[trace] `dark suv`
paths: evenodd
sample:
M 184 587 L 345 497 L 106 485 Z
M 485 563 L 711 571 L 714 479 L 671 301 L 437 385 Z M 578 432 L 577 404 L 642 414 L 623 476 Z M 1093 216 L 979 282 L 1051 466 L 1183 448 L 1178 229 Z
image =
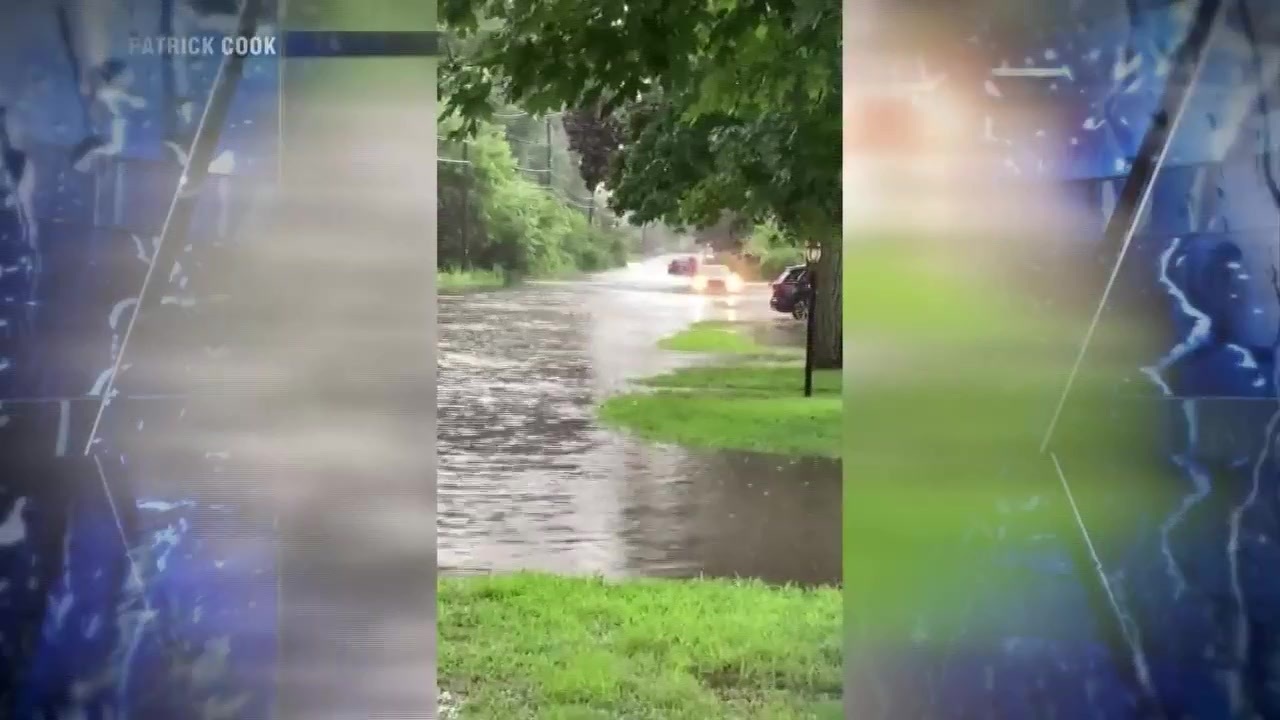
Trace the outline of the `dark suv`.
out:
M 810 290 L 809 274 L 806 266 L 802 265 L 788 267 L 771 285 L 772 291 L 770 302 L 770 307 L 777 312 L 788 313 L 797 319 L 802 319 L 807 316 Z

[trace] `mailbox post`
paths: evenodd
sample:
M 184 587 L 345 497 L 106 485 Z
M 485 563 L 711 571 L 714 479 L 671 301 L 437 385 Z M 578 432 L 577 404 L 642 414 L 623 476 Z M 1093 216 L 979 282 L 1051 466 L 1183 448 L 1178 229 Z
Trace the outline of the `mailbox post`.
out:
M 817 282 L 816 276 L 817 264 L 821 254 L 821 245 L 816 241 L 810 240 L 805 249 L 806 257 L 806 280 L 807 284 L 806 295 L 806 340 L 804 390 L 805 397 L 811 397 L 813 388 L 814 342 L 814 334 Z

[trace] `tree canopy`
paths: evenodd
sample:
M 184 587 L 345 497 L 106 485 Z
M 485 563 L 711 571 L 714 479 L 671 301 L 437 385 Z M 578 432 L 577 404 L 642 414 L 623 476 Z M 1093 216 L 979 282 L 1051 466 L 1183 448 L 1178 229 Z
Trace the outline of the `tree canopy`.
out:
M 478 121 L 492 113 L 492 98 L 502 95 L 534 113 L 571 109 L 569 127 L 587 184 L 600 181 L 612 189 L 614 208 L 641 220 L 665 220 L 701 225 L 716 221 L 724 209 L 751 218 L 774 217 L 787 226 L 838 228 L 840 201 L 840 4 L 832 0 L 714 0 L 689 4 L 652 0 L 607 0 L 595 4 L 566 0 L 444 0 L 442 19 L 470 45 L 466 61 L 449 63 L 445 73 L 446 113 Z M 502 23 L 487 25 L 479 38 L 483 17 L 502 17 Z

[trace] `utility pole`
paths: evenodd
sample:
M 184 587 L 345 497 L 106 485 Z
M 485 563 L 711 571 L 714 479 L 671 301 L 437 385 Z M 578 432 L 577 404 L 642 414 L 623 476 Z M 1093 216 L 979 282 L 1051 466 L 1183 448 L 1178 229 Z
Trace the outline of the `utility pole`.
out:
M 593 224 L 595 204 L 595 200 L 594 195 L 590 200 L 588 211 L 588 224 L 591 225 Z
M 544 184 L 549 187 L 552 185 L 552 155 L 551 132 L 551 119 L 549 115 L 545 120 L 546 163 L 546 171 L 544 180 Z
M 472 167 L 469 161 L 469 142 L 464 140 L 462 146 L 462 154 L 460 158 L 464 161 L 462 179 L 462 204 L 461 227 L 461 239 L 463 262 L 463 269 L 471 269 L 471 264 L 469 253 L 469 239 L 468 234 L 469 226 L 469 200 L 472 178 Z

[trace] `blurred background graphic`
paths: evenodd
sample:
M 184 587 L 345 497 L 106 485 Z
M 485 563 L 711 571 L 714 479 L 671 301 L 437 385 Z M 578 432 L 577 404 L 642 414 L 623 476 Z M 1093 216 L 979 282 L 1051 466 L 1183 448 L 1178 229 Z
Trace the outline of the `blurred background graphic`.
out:
M 965 717 L 1278 717 L 1275 579 L 1278 467 L 1274 459 L 1280 242 L 1271 121 L 1277 71 L 1277 10 L 1257 1 L 1173 2 L 1032 4 L 963 3 L 944 12 L 919 4 L 846 4 L 845 126 L 846 350 L 845 558 L 848 647 L 846 702 L 850 718 Z
M 349 58 L 224 55 L 176 56 L 140 52 L 139 38 L 272 35 L 279 30 L 431 30 L 432 13 L 397 2 L 366 3 L 359 13 L 341 4 L 295 0 L 286 11 L 272 0 L 12 1 L 0 8 L 0 147 L 4 155 L 0 235 L 0 718 L 433 717 L 434 456 L 420 450 L 434 429 L 431 360 L 433 227 L 435 86 L 433 61 L 425 57 Z
M 4 465 L 0 597 L 0 717 L 193 717 L 201 706 L 222 717 L 265 717 L 273 700 L 272 669 L 276 656 L 277 569 L 274 522 L 261 493 L 224 435 L 233 420 L 218 397 L 228 339 L 225 297 L 235 289 L 223 266 L 261 206 L 262 189 L 275 180 L 279 83 L 276 58 L 178 58 L 130 53 L 130 38 L 176 33 L 173 23 L 230 14 L 234 26 L 237 10 L 166 0 L 125 3 L 85 2 L 11 2 L 4 5 L 0 54 L 0 138 L 5 160 L 0 226 L 3 343 L 0 445 Z M 257 20 L 274 21 L 275 5 L 255 3 Z M 185 166 L 197 151 L 206 167 Z

